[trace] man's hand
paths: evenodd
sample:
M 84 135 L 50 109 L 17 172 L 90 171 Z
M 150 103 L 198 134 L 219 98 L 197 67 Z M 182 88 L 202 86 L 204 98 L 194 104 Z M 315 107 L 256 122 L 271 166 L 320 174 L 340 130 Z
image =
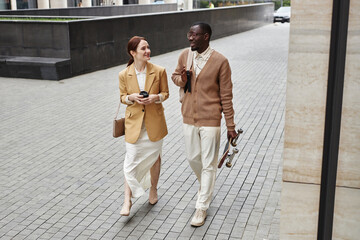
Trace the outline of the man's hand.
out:
M 231 130 L 233 131 L 228 131 L 227 134 L 227 138 L 228 140 L 233 139 L 237 136 L 237 134 L 235 130 Z
M 181 78 L 182 82 L 186 83 L 187 81 L 186 69 L 184 65 L 183 68 L 181 71 Z

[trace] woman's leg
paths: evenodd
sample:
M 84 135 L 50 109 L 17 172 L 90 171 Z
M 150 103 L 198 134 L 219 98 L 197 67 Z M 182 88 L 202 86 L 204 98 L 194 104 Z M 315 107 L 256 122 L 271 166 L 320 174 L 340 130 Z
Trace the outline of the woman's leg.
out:
M 124 202 L 122 208 L 120 212 L 120 215 L 125 216 L 129 216 L 130 214 L 130 210 L 132 205 L 131 198 L 131 194 L 132 196 L 131 190 L 125 178 L 124 185 L 125 190 L 124 193 L 125 197 L 124 198 Z
M 157 186 L 159 178 L 160 172 L 161 163 L 161 159 L 159 155 L 158 159 L 151 168 L 150 170 L 151 180 L 151 185 L 149 193 L 149 200 L 150 204 L 156 204 L 158 200 L 157 190 Z

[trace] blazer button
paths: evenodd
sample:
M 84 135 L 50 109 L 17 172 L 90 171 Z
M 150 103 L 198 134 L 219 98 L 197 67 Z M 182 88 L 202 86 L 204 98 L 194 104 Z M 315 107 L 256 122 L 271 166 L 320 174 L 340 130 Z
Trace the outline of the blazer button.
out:
M 142 109 L 142 112 L 144 112 L 144 109 Z

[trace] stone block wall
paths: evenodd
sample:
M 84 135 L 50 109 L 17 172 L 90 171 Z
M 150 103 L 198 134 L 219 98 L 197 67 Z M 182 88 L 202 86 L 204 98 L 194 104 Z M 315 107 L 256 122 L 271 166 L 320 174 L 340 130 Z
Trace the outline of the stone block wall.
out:
M 325 118 L 328 86 L 331 31 L 332 25 L 333 1 L 329 0 L 320 1 L 300 0 L 292 0 L 292 5 L 288 67 L 284 154 L 280 233 L 281 239 L 317 239 L 321 182 L 322 178 Z M 360 111 L 360 40 L 360 1 L 350 1 L 350 6 L 343 95 L 338 163 L 336 181 L 334 218 L 332 235 L 333 239 L 358 239 L 360 235 L 360 125 L 359 117 Z

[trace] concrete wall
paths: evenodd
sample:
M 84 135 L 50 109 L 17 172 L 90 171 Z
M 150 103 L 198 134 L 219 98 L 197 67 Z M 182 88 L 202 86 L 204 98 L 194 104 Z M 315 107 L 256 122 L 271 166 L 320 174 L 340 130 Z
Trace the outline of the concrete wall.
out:
M 0 32 L 2 33 L 0 37 L 0 56 L 16 56 L 39 57 L 68 58 L 70 58 L 70 47 L 69 26 L 67 22 L 31 22 L 22 21 L 18 22 L 0 22 Z
M 213 39 L 222 37 L 256 28 L 272 22 L 273 4 L 260 4 L 254 5 L 200 10 L 136 15 L 79 20 L 66 22 L 20 21 L 0 21 L 0 32 L 5 33 L 0 36 L 0 56 L 10 57 L 14 56 L 43 57 L 70 59 L 71 63 L 71 76 L 77 75 L 122 64 L 128 61 L 126 50 L 127 42 L 132 36 L 137 35 L 146 37 L 152 47 L 152 55 L 156 55 L 179 49 L 188 46 L 188 41 L 186 37 L 189 27 L 193 22 L 200 21 L 208 22 L 213 28 Z
M 292 4 L 287 89 L 283 176 L 283 185 L 281 201 L 281 216 L 280 233 L 281 239 L 291 240 L 296 239 L 317 239 L 322 161 L 327 90 L 332 14 L 333 0 L 315 1 L 292 0 Z M 345 71 L 345 76 L 338 165 L 333 228 L 333 239 L 359 239 L 360 231 L 360 125 L 359 117 L 360 109 L 360 7 L 360 1 L 350 1 L 350 10 Z
M 64 8 L 42 9 L 31 9 L 11 11 L 0 11 L 0 15 L 30 15 L 37 16 L 39 15 L 44 16 L 108 16 L 125 15 L 136 14 L 149 13 L 160 12 L 177 11 L 177 3 L 171 3 L 169 4 L 163 4 L 129 5 L 116 6 L 86 7 L 74 7 Z
M 251 29 L 262 26 L 272 21 L 272 4 L 264 5 L 242 7 L 226 8 L 211 10 L 201 10 L 185 12 L 179 12 L 160 14 L 153 14 L 132 16 L 117 18 L 82 21 L 69 23 L 71 56 L 72 65 L 74 74 L 79 74 L 90 71 L 92 69 L 99 69 L 120 64 L 127 62 L 128 58 L 126 51 L 126 45 L 131 36 L 138 35 L 146 37 L 150 44 L 152 49 L 152 55 L 156 55 L 182 48 L 188 46 L 188 41 L 186 37 L 187 32 L 191 23 L 201 20 L 210 23 L 213 29 L 213 39 L 219 38 Z

